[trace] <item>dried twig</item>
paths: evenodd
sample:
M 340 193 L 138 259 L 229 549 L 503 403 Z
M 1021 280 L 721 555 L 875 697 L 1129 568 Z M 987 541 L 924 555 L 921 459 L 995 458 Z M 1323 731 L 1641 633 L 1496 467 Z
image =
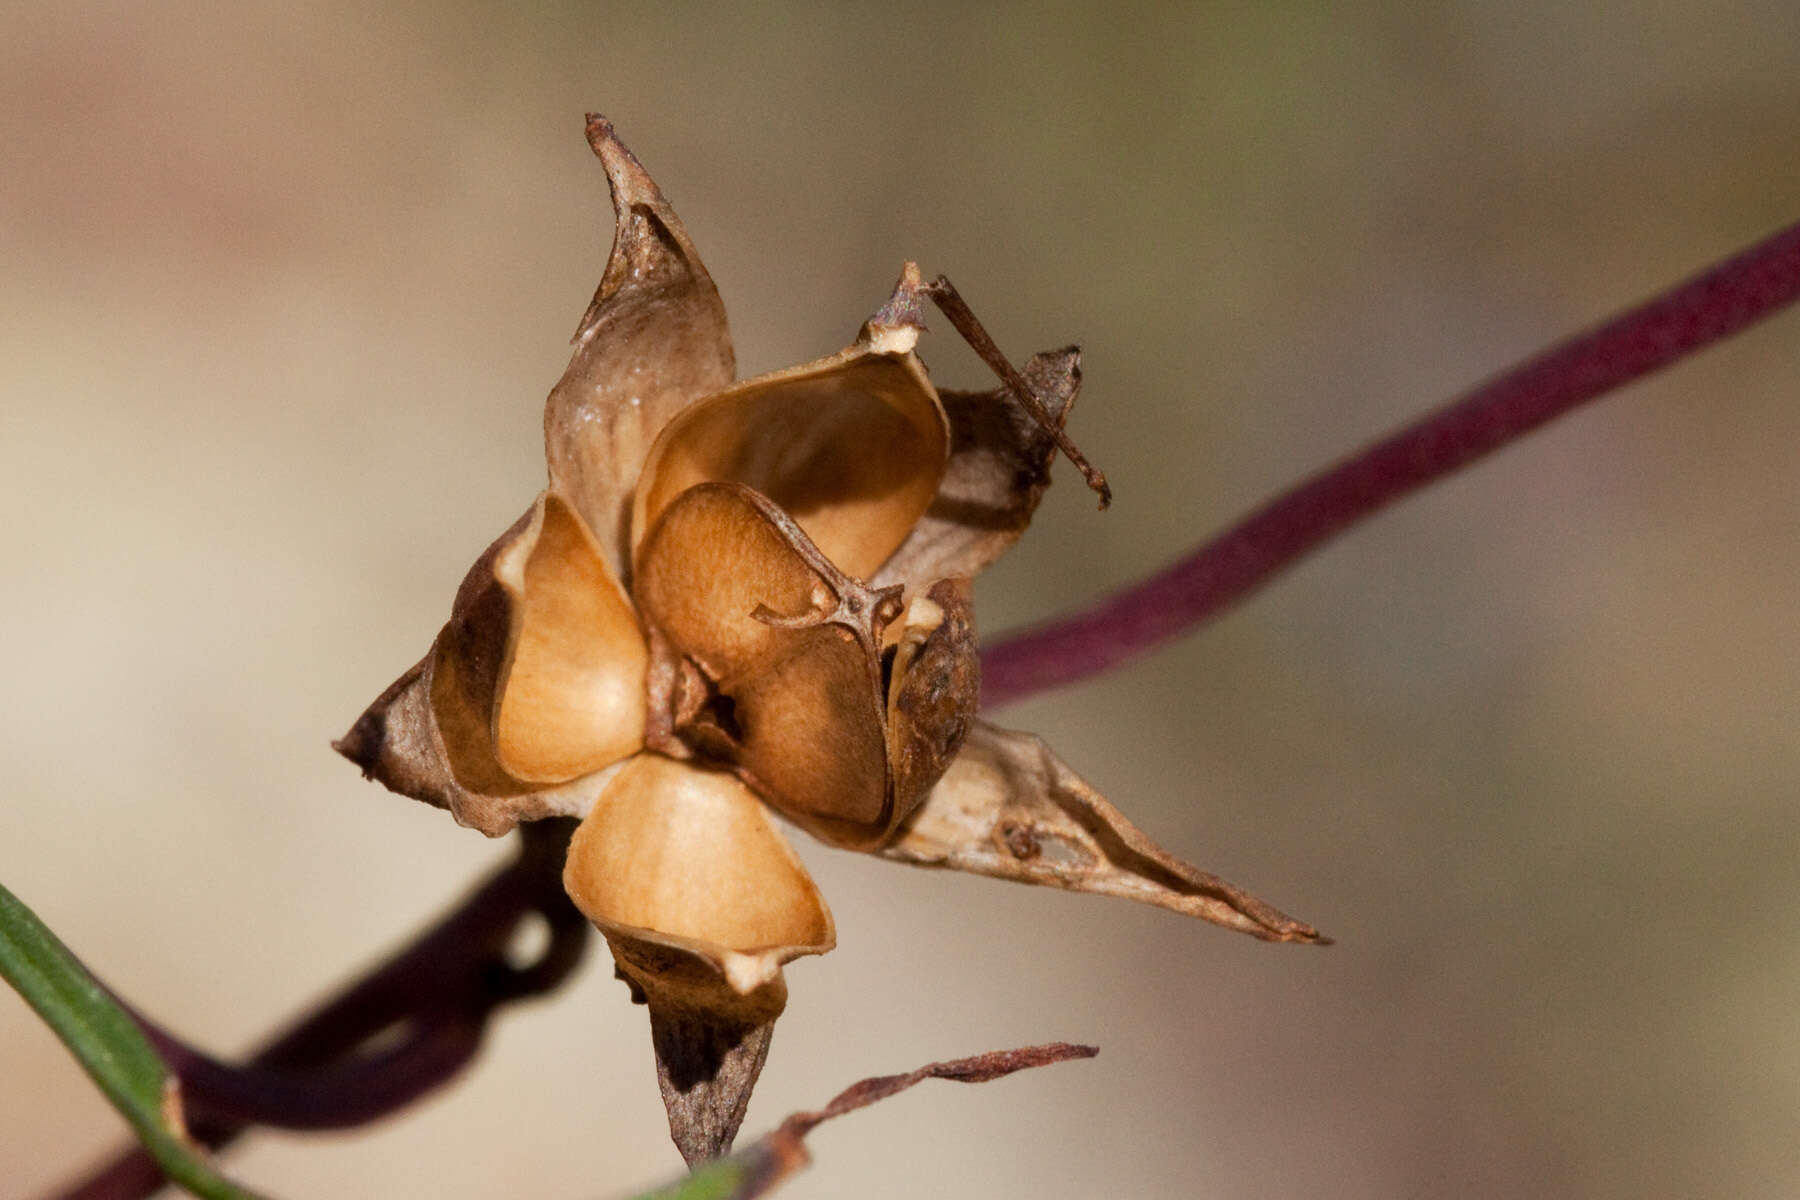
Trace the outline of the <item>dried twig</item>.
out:
M 1061 451 L 1082 474 L 1087 484 L 1099 497 L 1099 507 L 1103 510 L 1111 506 L 1112 492 L 1104 474 L 1092 465 L 1067 434 L 1061 420 L 1051 415 L 1024 376 L 1003 353 L 948 278 L 942 275 L 919 290 L 932 299 L 961 336 L 1001 381 L 1011 395 L 1054 440 Z

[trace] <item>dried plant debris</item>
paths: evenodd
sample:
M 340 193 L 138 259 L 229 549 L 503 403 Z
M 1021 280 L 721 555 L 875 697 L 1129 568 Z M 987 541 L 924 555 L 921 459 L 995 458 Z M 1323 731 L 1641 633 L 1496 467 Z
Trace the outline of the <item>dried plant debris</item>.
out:
M 728 1150 L 786 998 L 785 964 L 836 944 L 827 905 L 771 819 L 776 812 L 830 845 L 1023 881 L 1138 899 L 1276 940 L 1318 940 L 1316 932 L 1159 850 L 1040 746 L 1020 748 L 975 719 L 981 686 L 970 581 L 1028 526 L 1059 452 L 1073 461 L 1105 503 L 1111 492 L 1064 429 L 1082 380 L 1074 348 L 1045 352 L 1016 369 L 945 279 L 925 284 L 913 263 L 847 348 L 812 362 L 738 382 L 720 297 L 672 206 L 603 118 L 589 117 L 586 133 L 609 178 L 615 214 L 612 250 L 566 369 L 544 408 L 548 487 L 471 567 L 430 650 L 362 715 L 335 747 L 372 778 L 493 837 L 543 818 L 580 818 L 564 870 L 568 894 L 609 940 L 619 972 L 648 1008 L 673 1138 L 693 1162 Z M 927 304 L 934 304 L 1000 377 L 994 391 L 939 393 L 917 351 Z
M 819 1110 L 792 1114 L 775 1130 L 732 1157 L 710 1165 L 684 1181 L 645 1195 L 642 1200 L 750 1200 L 767 1194 L 811 1162 L 804 1140 L 821 1123 L 884 1100 L 930 1078 L 969 1083 L 987 1082 L 1023 1070 L 1097 1055 L 1097 1047 L 1067 1043 L 1053 1043 L 929 1064 L 906 1074 L 866 1078 L 846 1089 Z

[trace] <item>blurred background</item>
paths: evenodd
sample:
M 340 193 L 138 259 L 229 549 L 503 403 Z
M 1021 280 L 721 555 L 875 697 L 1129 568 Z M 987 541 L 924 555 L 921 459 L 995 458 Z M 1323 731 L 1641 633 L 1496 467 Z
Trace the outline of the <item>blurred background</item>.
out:
M 1 504 L 5 881 L 126 996 L 208 1048 L 232 1053 L 408 935 L 507 850 L 364 781 L 326 746 L 430 641 L 469 562 L 542 486 L 540 407 L 602 266 L 612 227 L 603 176 L 581 139 L 583 110 L 607 112 L 677 205 L 726 298 L 745 375 L 836 350 L 885 294 L 906 257 L 952 276 L 1012 355 L 1079 340 L 1088 381 L 1073 427 L 1119 495 L 1102 516 L 1065 467 L 1034 532 L 979 588 L 984 629 L 997 632 L 1093 599 L 1156 567 L 1267 494 L 1504 366 L 1800 216 L 1800 10 L 1782 0 L 1699 5 L 1530 1 L 1511 5 L 481 5 L 18 5 L 0 20 Z M 802 848 L 837 915 L 840 949 L 789 969 L 792 999 L 745 1129 L 753 1134 L 864 1075 L 1042 1039 L 1097 1041 L 1101 1058 L 971 1089 L 934 1083 L 815 1135 L 816 1164 L 789 1197 L 1791 1195 L 1800 1171 L 1800 663 L 1793 598 L 1800 578 L 1800 312 L 1585 411 L 1347 536 L 1219 623 L 1127 671 L 996 714 L 1038 732 L 1164 844 L 1337 936 L 1330 950 L 1268 946 L 1158 911 Z M 255 1135 L 228 1159 L 243 1180 L 284 1196 L 616 1196 L 674 1175 L 644 1021 L 597 951 L 572 987 L 506 1017 L 466 1078 L 402 1116 L 346 1136 Z M 0 996 L 0 1195 L 29 1197 L 119 1140 L 123 1126 L 23 1005 Z M 941 384 L 987 386 L 974 358 L 941 334 L 924 347 Z

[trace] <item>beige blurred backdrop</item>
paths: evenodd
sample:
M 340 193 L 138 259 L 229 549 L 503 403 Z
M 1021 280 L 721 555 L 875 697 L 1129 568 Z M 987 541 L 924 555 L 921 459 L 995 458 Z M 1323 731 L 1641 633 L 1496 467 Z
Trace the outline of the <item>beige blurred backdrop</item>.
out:
M 1094 598 L 1152 569 L 1270 491 L 1513 361 L 1800 215 L 1800 10 L 1786 0 L 1682 5 L 1533 1 L 1504 5 L 392 5 L 17 5 L 0 20 L 1 454 L 5 881 L 125 994 L 203 1045 L 233 1053 L 424 922 L 505 849 L 359 779 L 326 745 L 430 640 L 469 561 L 541 487 L 540 406 L 603 264 L 611 218 L 580 115 L 604 110 L 676 202 L 726 297 L 745 374 L 841 346 L 911 257 L 954 278 L 1013 354 L 1079 340 L 1088 379 L 1074 428 L 1119 495 L 1100 516 L 1065 468 L 1034 532 L 979 588 L 984 629 L 996 632 Z M 838 916 L 840 949 L 789 969 L 792 999 L 746 1128 L 754 1133 L 865 1074 L 1058 1037 L 1099 1042 L 1101 1058 L 977 1088 L 935 1084 L 819 1131 L 801 1197 L 1792 1196 L 1800 1172 L 1800 664 L 1793 597 L 1800 578 L 1800 314 L 1790 314 L 1551 429 L 1343 539 L 1217 625 L 1126 671 L 999 714 L 1040 732 L 1165 844 L 1336 935 L 1330 950 L 1268 946 L 1148 908 L 929 873 L 803 846 Z M 228 1159 L 242 1179 L 283 1196 L 609 1197 L 673 1175 L 644 1021 L 597 952 L 565 992 L 507 1016 L 463 1080 L 402 1116 L 345 1136 L 256 1135 Z M 118 1139 L 123 1126 L 22 1004 L 0 994 L 0 1196 L 31 1196 Z M 925 348 L 941 383 L 981 383 L 980 365 L 939 334 Z

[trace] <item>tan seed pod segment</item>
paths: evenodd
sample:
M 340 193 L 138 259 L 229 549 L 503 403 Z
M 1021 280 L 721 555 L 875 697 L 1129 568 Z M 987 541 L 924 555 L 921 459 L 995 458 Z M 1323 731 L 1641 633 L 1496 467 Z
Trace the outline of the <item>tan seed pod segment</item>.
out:
M 528 545 L 524 539 L 497 557 L 494 573 L 517 614 L 508 633 L 506 655 L 492 708 L 492 743 L 497 764 L 512 777 L 528 782 L 555 783 L 591 773 L 631 755 L 643 743 L 646 652 L 632 607 L 583 524 L 561 497 L 547 492 L 536 509 L 537 535 Z
M 644 753 L 615 775 L 571 840 L 564 873 L 564 886 L 577 906 L 606 936 L 620 971 L 648 1005 L 659 1052 L 659 1076 L 676 1141 L 691 1163 L 713 1157 L 730 1146 L 787 995 L 780 968 L 796 957 L 827 952 L 835 945 L 835 924 L 815 885 L 757 797 L 732 775 Z
M 865 327 L 865 337 L 835 356 L 743 382 L 691 407 L 670 423 L 649 453 L 634 508 L 634 547 L 640 543 L 664 509 L 686 490 L 702 482 L 736 482 L 756 490 L 795 521 L 830 562 L 849 575 L 867 579 L 895 552 L 931 505 L 945 469 L 949 440 L 948 422 L 935 389 L 911 347 L 918 333 L 877 340 Z
M 643 617 L 670 649 L 696 664 L 725 707 L 705 707 L 711 745 L 723 738 L 730 763 L 772 806 L 828 843 L 858 849 L 882 843 L 947 767 L 979 703 L 979 674 L 966 581 L 939 583 L 902 612 L 898 587 L 878 592 L 840 570 L 792 519 L 763 494 L 736 483 L 703 483 L 689 488 L 663 510 L 638 552 L 637 595 Z
M 459 822 L 496 837 L 525 820 L 584 814 L 604 781 L 598 773 L 636 752 L 642 743 L 647 652 L 633 611 L 571 507 L 548 492 L 471 566 L 430 654 L 380 697 L 334 747 L 391 789 L 449 809 Z

